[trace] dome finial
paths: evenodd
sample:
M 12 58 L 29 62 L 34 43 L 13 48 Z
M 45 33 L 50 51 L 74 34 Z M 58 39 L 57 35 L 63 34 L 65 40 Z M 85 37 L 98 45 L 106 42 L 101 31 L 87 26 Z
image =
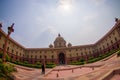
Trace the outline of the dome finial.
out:
M 58 36 L 60 37 L 61 36 L 59 32 Z

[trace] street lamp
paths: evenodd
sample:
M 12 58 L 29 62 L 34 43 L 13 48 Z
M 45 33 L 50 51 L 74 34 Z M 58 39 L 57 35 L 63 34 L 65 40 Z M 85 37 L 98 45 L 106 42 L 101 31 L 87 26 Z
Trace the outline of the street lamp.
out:
M 2 23 L 0 23 L 0 31 L 2 27 Z
M 6 60 L 6 52 L 7 42 L 11 33 L 14 32 L 13 25 L 14 27 L 14 23 L 9 27 L 8 28 L 8 34 L 7 34 L 4 46 L 3 51 L 3 57 L 2 58 L 4 64 Z

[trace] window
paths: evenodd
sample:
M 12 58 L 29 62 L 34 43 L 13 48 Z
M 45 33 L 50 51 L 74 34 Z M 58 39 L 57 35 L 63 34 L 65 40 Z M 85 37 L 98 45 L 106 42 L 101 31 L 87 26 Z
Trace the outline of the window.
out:
M 72 57 L 71 53 L 70 56 L 71 57 Z
M 29 55 L 27 55 L 27 58 L 29 58 Z
M 2 36 L 0 33 L 0 40 Z
M 16 50 L 16 55 L 18 55 L 18 52 Z
M 71 50 L 68 51 L 71 52 Z
M 21 57 L 21 52 L 20 55 Z
M 54 59 L 54 55 L 50 56 L 53 58 L 51 59 Z
M 115 41 L 117 41 L 117 38 L 115 36 Z
M 113 34 L 114 35 L 115 35 L 114 31 Z
M 44 56 L 45 60 L 47 57 L 48 56 Z
M 109 46 L 108 42 L 107 45 L 108 46 Z
M 88 52 L 91 54 L 91 51 Z
M 9 51 L 9 47 L 8 46 L 7 51 Z
M 12 48 L 12 53 L 14 53 L 14 50 Z
M 75 50 L 78 51 L 78 49 Z
M 78 56 L 78 53 L 75 54 Z
M 111 36 L 108 37 L 111 38 Z
M 35 59 L 37 59 L 37 55 L 35 55 Z
M 105 48 L 103 44 L 103 50 Z
M 80 54 L 83 55 L 83 53 Z
M 33 58 L 33 55 L 31 55 L 31 58 Z
M 111 39 L 111 44 L 113 44 L 113 41 Z
M 5 45 L 3 43 L 3 49 Z
M 59 43 L 59 46 L 61 46 L 61 43 Z

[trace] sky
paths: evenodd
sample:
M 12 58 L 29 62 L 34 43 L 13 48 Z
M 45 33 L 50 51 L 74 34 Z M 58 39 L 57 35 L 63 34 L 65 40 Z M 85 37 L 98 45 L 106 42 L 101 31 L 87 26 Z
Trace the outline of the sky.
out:
M 103 37 L 114 25 L 115 23 L 114 19 L 115 17 L 120 18 L 120 0 L 0 0 L 0 21 L 3 25 L 2 29 L 7 33 L 7 27 L 11 25 L 13 23 L 15 23 L 14 28 L 14 32 L 10 36 L 16 41 L 22 45 L 27 48 L 46 48 L 50 45 L 48 44 L 53 44 L 53 43 L 55 39 L 58 35 L 60 33 L 62 37 L 66 40 L 67 44 L 70 43 L 74 46 L 80 45 L 93 44 Z

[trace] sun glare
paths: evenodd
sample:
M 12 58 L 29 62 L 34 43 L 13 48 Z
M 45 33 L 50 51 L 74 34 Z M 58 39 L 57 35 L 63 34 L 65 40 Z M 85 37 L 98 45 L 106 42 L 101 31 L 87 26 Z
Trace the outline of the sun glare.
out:
M 60 0 L 59 2 L 59 6 L 57 7 L 59 7 L 61 11 L 70 11 L 72 7 L 72 0 Z
M 66 11 L 70 10 L 70 4 L 65 4 L 60 7 L 64 8 L 62 9 Z

